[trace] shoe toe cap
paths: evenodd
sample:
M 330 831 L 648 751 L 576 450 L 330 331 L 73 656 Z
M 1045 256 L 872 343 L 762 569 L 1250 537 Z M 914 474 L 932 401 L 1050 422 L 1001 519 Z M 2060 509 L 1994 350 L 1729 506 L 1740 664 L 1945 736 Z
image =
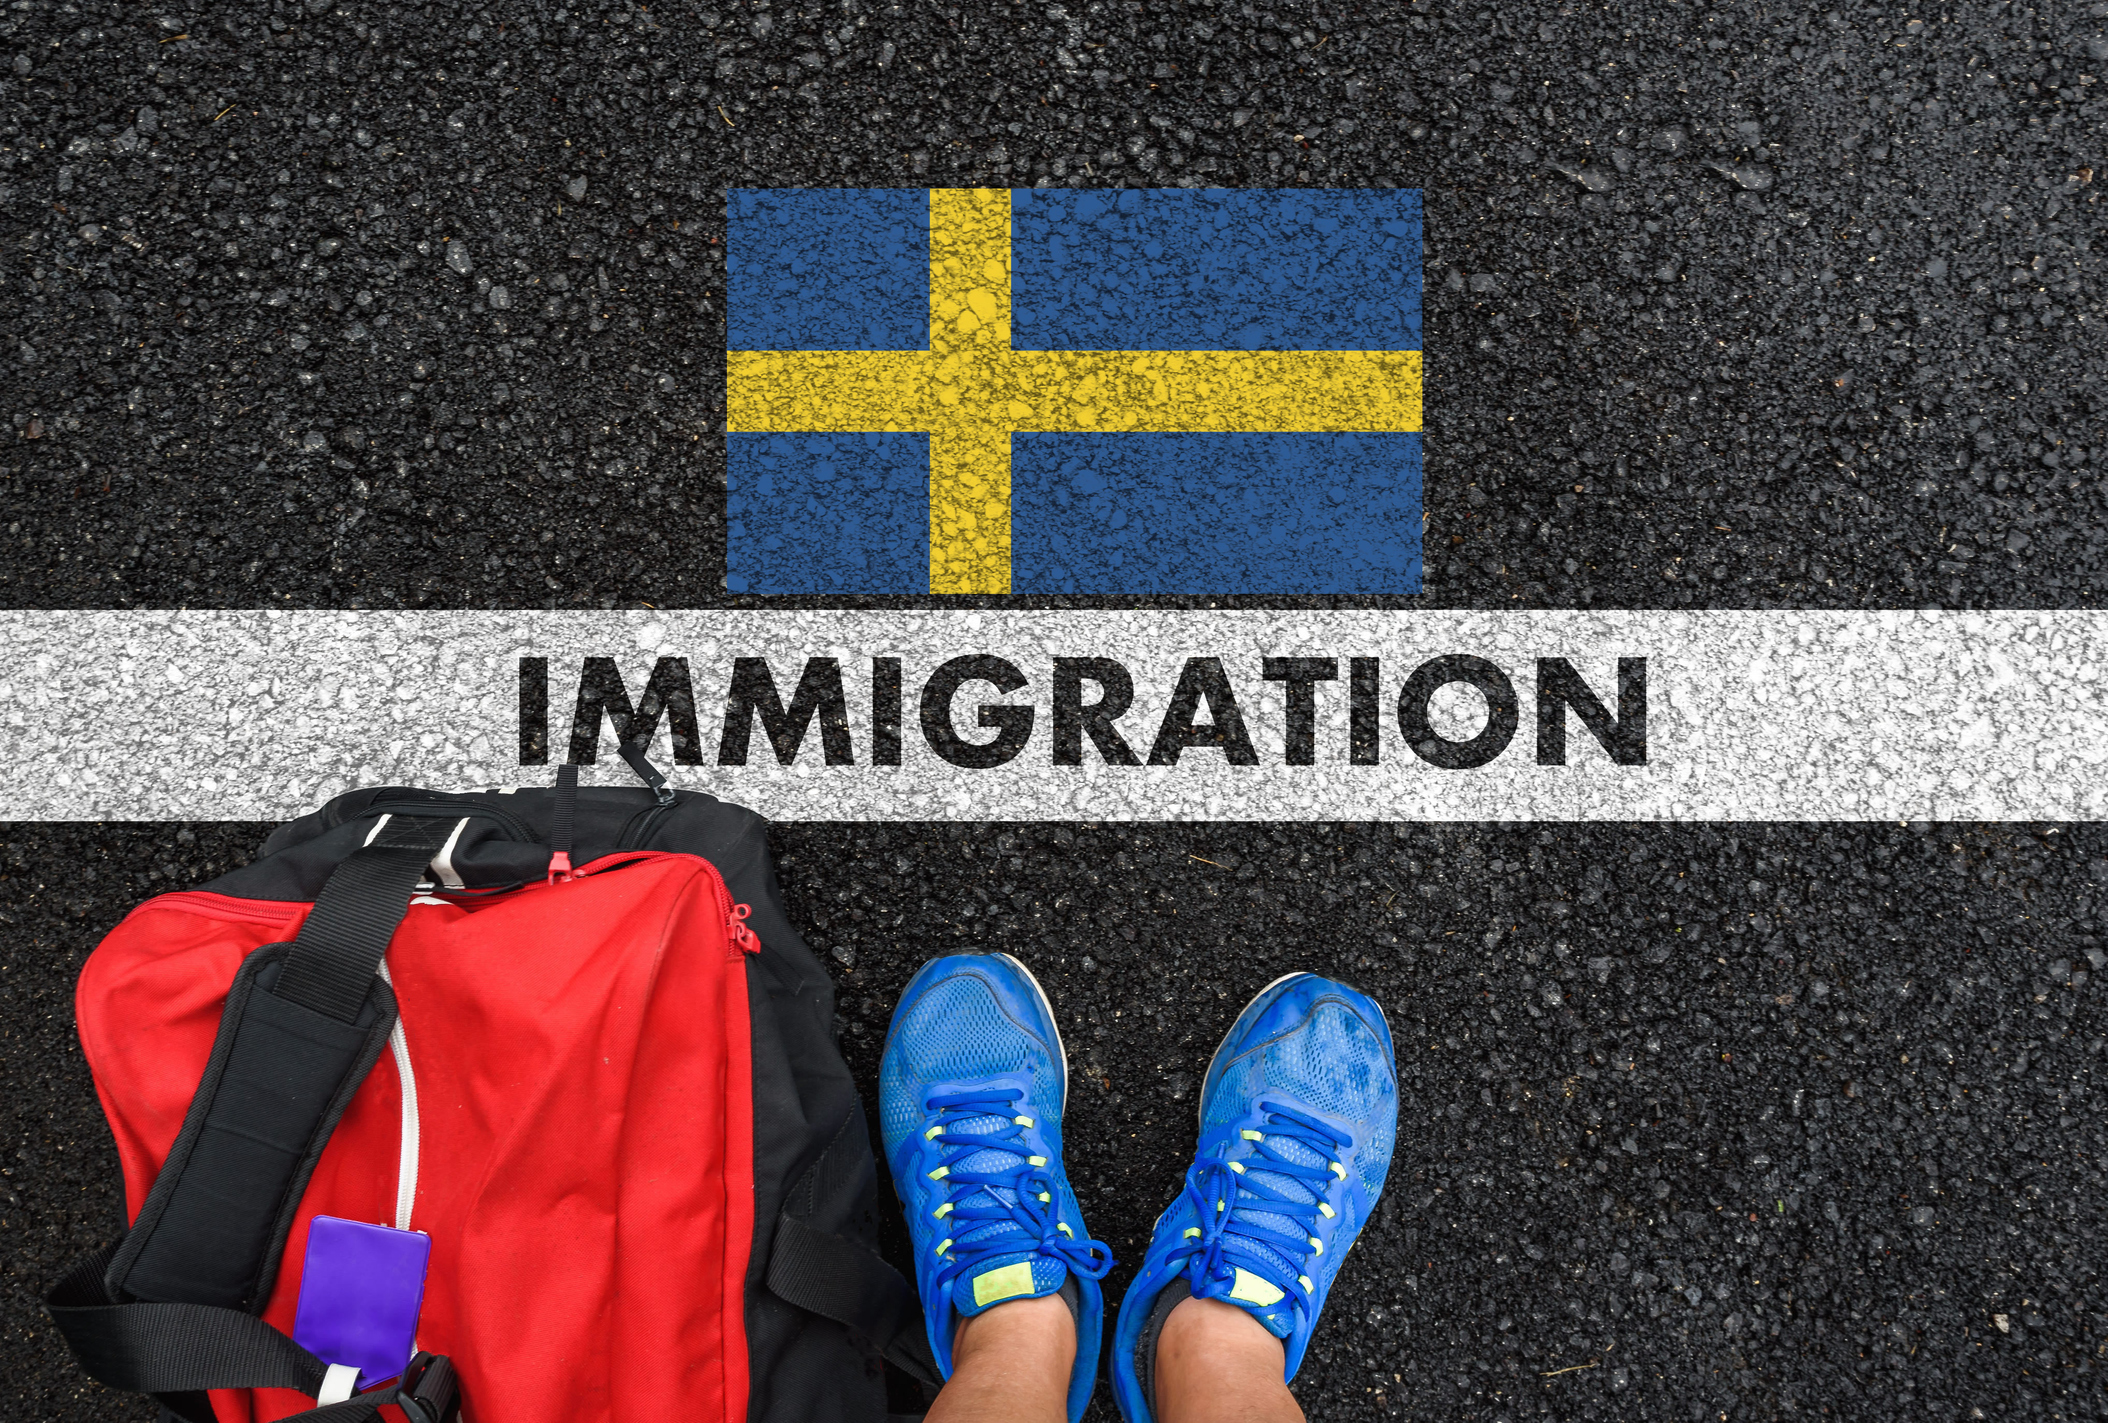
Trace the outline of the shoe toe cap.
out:
M 881 1071 L 883 1127 L 890 1152 L 924 1114 L 921 1096 L 931 1084 L 1024 1074 L 1045 1088 L 1058 1077 L 1058 1067 L 1034 1002 L 1022 1002 L 999 973 L 999 965 L 966 962 L 922 985 L 912 987 L 891 1028 Z M 1059 1092 L 1041 1110 L 1059 1110 Z
M 1357 1005 L 1334 994 L 1319 994 L 1296 1021 L 1269 1035 L 1251 1034 L 1255 1046 L 1231 1060 L 1210 1096 L 1207 1124 L 1213 1126 L 1240 1119 L 1260 1096 L 1291 1100 L 1329 1118 L 1352 1124 L 1355 1130 L 1357 1163 L 1372 1194 L 1385 1176 L 1395 1133 L 1397 1098 L 1395 1069 L 1388 1040 Z

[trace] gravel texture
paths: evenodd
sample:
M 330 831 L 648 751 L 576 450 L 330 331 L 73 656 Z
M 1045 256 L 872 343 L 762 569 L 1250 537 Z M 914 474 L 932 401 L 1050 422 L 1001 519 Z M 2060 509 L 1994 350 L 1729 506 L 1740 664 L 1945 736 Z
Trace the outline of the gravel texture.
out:
M 1427 589 L 1415 606 L 2090 606 L 2108 578 L 2100 404 L 2104 6 L 1965 7 L 1951 18 L 1868 8 L 1643 5 L 1576 13 L 1422 4 L 1371 15 L 1310 8 L 799 6 L 357 7 L 310 3 L 201 13 L 52 3 L 0 17 L 0 312 L 5 314 L 0 599 L 15 606 L 244 605 L 594 606 L 692 604 L 724 596 L 725 187 L 1186 184 L 1424 189 Z
M 1284 971 L 1306 968 L 1352 979 L 1383 1003 L 1398 1041 L 1405 1113 L 1385 1203 L 1346 1263 L 1296 1392 L 1313 1419 L 1656 1419 L 2101 1417 L 2106 1131 L 2091 1085 L 2104 1046 L 2108 836 L 2099 827 L 1066 826 L 778 826 L 773 835 L 793 914 L 837 976 L 843 1046 L 868 1087 L 896 992 L 928 954 L 976 947 L 1020 954 L 1050 992 L 1070 1055 L 1069 1166 L 1091 1228 L 1123 1262 L 1107 1283 L 1117 1299 L 1191 1147 L 1197 1082 L 1221 1034 L 1251 993 Z M 146 1410 L 80 1382 L 31 1303 L 64 1259 L 113 1231 L 119 1205 L 115 1159 L 70 1030 L 70 987 L 85 951 L 135 900 L 210 877 L 247 857 L 264 825 L 10 827 L 0 838 L 10 1079 L 4 1227 L 10 1300 L 0 1321 L 0 1412 L 54 1421 L 147 1417 Z
M 1424 190 L 1425 510 L 1421 595 L 1297 599 L 1324 607 L 1681 609 L 2093 608 L 2108 585 L 2100 238 L 2108 5 L 1960 6 L 1955 12 L 1756 6 L 1238 8 L 712 4 L 707 8 L 250 5 L 195 12 L 49 0 L 0 14 L 0 607 L 838 607 L 725 591 L 725 189 L 750 187 L 1385 186 Z M 1217 1036 L 1252 990 L 1290 967 L 1353 977 L 1388 1006 L 1412 1106 L 1386 1207 L 1350 1261 L 1298 1392 L 1315 1419 L 2098 1418 L 2104 1119 L 2087 1101 L 2101 1043 L 2108 839 L 2095 825 L 784 825 L 776 830 L 794 907 L 841 977 L 844 1043 L 868 1083 L 893 994 L 930 951 L 980 943 L 1020 952 L 1053 993 L 1079 1077 L 1069 1139 L 1092 1226 L 1131 1268 L 1188 1146 L 1194 1089 Z M 261 824 L 19 825 L 0 831 L 0 1028 L 8 1043 L 0 1412 L 56 1421 L 150 1416 L 80 1379 L 32 1303 L 58 1266 L 117 1227 L 116 1164 L 71 1030 L 70 985 L 94 939 L 147 893 L 200 882 L 248 855 Z M 1084 582 L 1026 605 L 1103 603 Z

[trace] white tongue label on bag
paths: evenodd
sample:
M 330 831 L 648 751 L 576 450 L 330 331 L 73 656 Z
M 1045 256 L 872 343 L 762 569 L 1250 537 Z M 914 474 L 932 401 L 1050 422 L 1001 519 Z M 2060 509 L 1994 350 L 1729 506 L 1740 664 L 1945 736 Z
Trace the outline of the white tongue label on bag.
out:
M 353 1396 L 360 1373 L 358 1367 L 337 1363 L 328 1365 L 321 1387 L 316 1396 L 318 1405 L 327 1405 L 347 1401 Z

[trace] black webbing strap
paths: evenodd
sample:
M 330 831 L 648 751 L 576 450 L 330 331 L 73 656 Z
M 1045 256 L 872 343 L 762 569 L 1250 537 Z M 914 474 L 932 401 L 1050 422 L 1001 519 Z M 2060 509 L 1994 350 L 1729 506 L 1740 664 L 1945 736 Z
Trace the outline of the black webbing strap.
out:
M 790 1304 L 844 1325 L 876 1347 L 886 1360 L 919 1381 L 934 1386 L 943 1382 L 926 1338 L 922 1311 L 910 1282 L 869 1247 L 835 1232 L 860 1213 L 875 1187 L 875 1171 L 864 1114 L 859 1103 L 824 1153 L 794 1186 L 779 1217 L 767 1275 L 769 1291 Z
M 87 1373 L 110 1387 L 158 1395 L 200 1391 L 210 1388 L 284 1387 L 314 1395 L 322 1384 L 327 1364 L 261 1319 L 240 1310 L 186 1303 L 122 1304 L 110 1298 L 103 1278 L 117 1247 L 113 1244 L 81 1260 L 46 1297 L 48 1312 Z
M 152 1395 L 163 1405 L 163 1416 L 187 1423 L 216 1423 L 206 1390 L 214 1388 L 283 1388 L 313 1395 L 322 1387 L 326 1363 L 251 1313 L 205 1305 L 170 1303 L 119 1303 L 110 1297 L 103 1279 L 116 1247 L 110 1246 L 82 1259 L 44 1299 L 50 1315 L 87 1373 L 106 1386 Z M 381 1405 L 396 1402 L 418 1423 L 447 1423 L 458 1407 L 458 1387 L 449 1361 L 440 1356 L 418 1355 L 396 1389 L 379 1390 L 295 1415 L 299 1423 L 364 1423 L 381 1418 Z
M 433 857 L 452 832 L 454 820 L 392 815 L 371 842 L 345 859 L 332 874 L 296 938 L 274 992 L 276 996 L 349 1024 L 359 1015 L 388 944 L 406 912 L 410 895 Z
M 564 763 L 557 768 L 552 798 L 552 819 L 549 841 L 552 851 L 568 854 L 575 844 L 575 825 L 578 790 L 578 766 L 573 763 Z
M 865 1246 L 815 1229 L 787 1214 L 779 1219 L 767 1280 L 771 1292 L 790 1304 L 843 1324 L 872 1342 L 886 1359 L 921 1382 L 936 1384 L 942 1381 L 927 1343 L 922 1312 L 913 1290 L 901 1274 Z

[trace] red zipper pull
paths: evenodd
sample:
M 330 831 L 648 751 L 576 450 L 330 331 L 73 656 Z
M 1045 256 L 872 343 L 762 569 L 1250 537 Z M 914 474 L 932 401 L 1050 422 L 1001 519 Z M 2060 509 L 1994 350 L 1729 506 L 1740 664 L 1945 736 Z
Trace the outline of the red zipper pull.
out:
M 728 917 L 728 930 L 736 947 L 748 954 L 759 953 L 761 946 L 758 938 L 745 922 L 752 912 L 748 904 L 734 903 Z
M 546 884 L 553 885 L 560 882 L 567 882 L 576 877 L 569 855 L 566 851 L 558 850 L 552 854 L 549 863 Z

